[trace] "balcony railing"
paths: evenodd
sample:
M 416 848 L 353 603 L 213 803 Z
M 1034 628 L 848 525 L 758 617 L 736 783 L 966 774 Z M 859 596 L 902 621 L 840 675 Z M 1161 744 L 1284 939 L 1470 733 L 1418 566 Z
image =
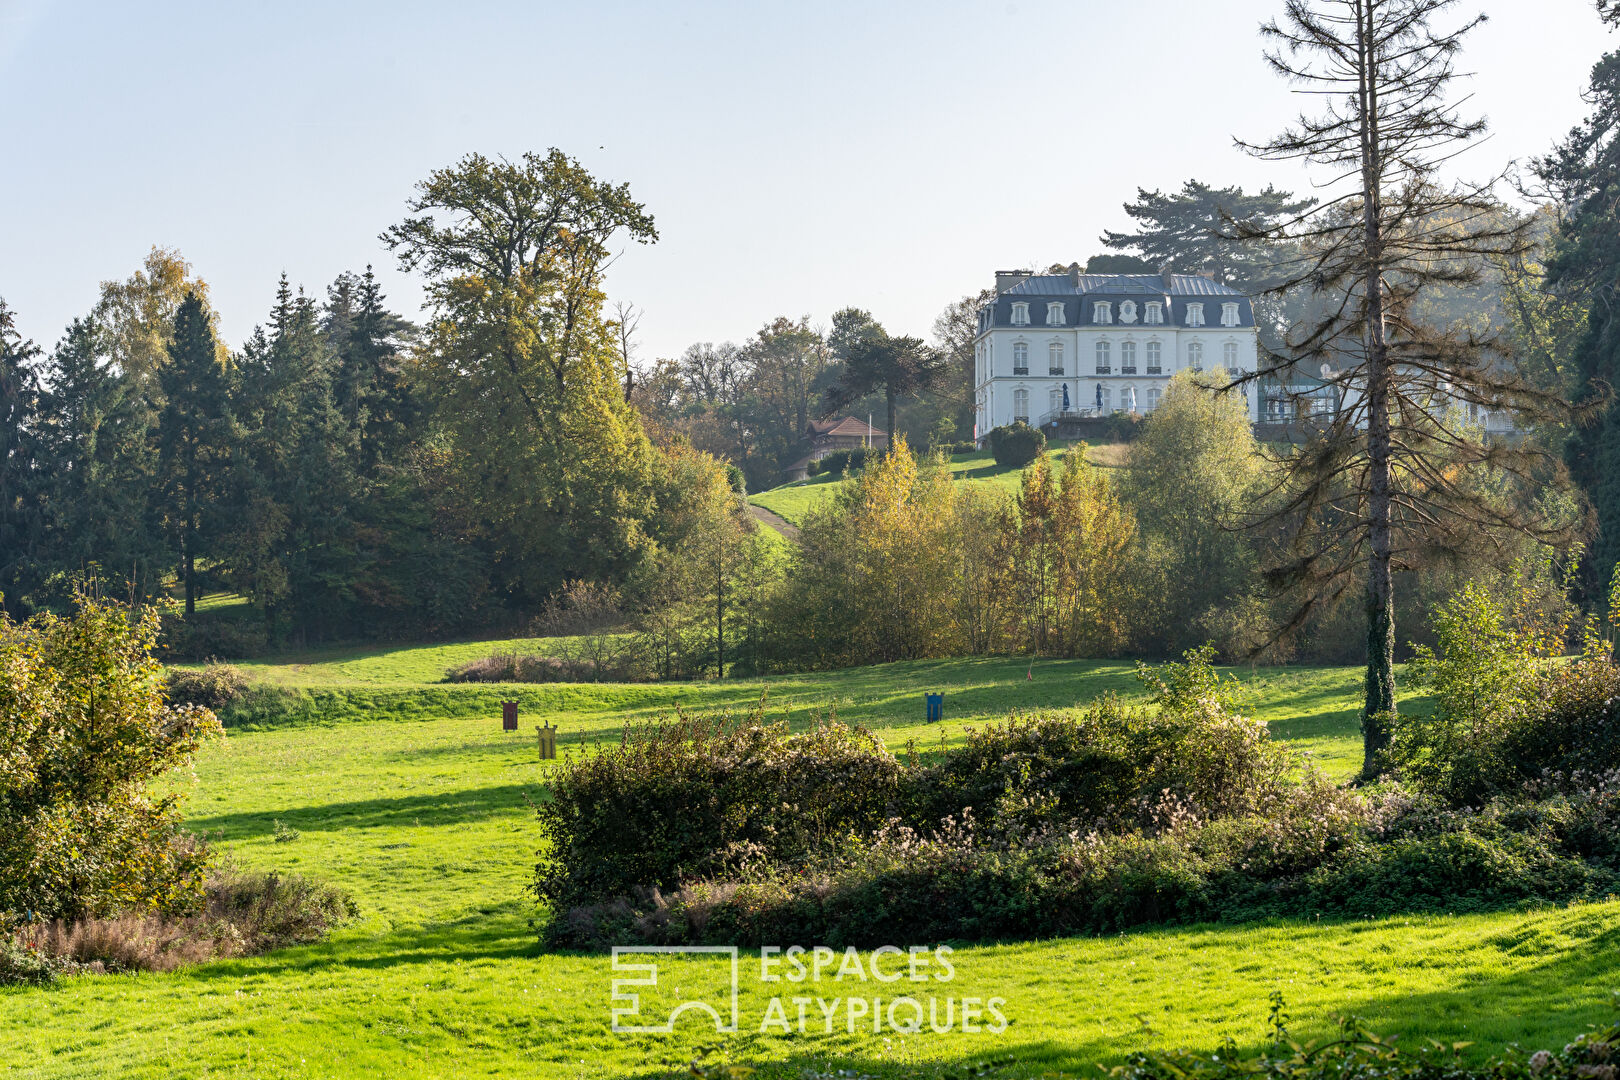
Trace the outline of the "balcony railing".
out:
M 1112 369 L 1111 366 L 1105 365 L 1098 365 L 1095 369 L 1095 374 L 1102 375 L 1108 375 L 1112 373 Z
M 1049 367 L 1049 375 L 1056 376 L 1064 376 L 1064 369 L 1061 367 Z
M 1012 370 L 1012 374 L 1016 376 L 1026 376 L 1029 374 L 1029 370 L 1027 366 L 1023 367 L 1019 367 L 1015 366 Z
M 1122 365 L 1121 370 L 1121 375 L 1133 375 L 1137 374 L 1137 368 L 1133 365 Z

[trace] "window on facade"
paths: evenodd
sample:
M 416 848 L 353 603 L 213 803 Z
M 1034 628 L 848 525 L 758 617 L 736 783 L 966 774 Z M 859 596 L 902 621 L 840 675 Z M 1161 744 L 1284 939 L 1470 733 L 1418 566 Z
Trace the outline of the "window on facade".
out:
M 1028 373 L 1028 344 L 1024 342 L 1014 342 L 1013 347 L 1013 371 L 1015 375 Z
M 1060 302 L 1048 303 L 1047 318 L 1047 325 L 1060 326 L 1065 324 L 1065 320 L 1064 305 Z
M 1223 366 L 1230 372 L 1236 370 L 1238 362 L 1238 345 L 1234 342 L 1228 342 L 1223 344 Z
M 1060 342 L 1051 342 L 1049 346 L 1049 373 L 1059 375 L 1064 374 L 1064 345 Z
M 1145 305 L 1144 322 L 1150 325 L 1162 325 L 1164 320 L 1163 315 L 1163 305 L 1158 302 L 1149 302 Z
M 1029 394 L 1027 389 L 1019 388 L 1014 391 L 1013 397 L 1015 420 L 1027 423 L 1029 419 Z
M 1094 302 L 1094 323 L 1099 324 L 1108 324 L 1112 323 L 1112 307 L 1111 302 Z
M 1029 325 L 1029 307 L 1028 303 L 1021 302 L 1012 304 L 1012 325 Z
M 1145 400 L 1145 411 L 1150 412 L 1157 408 L 1160 399 L 1161 391 L 1157 388 L 1150 388 L 1146 391 Z
M 1136 322 L 1137 318 L 1137 307 L 1134 301 L 1126 300 L 1121 303 L 1120 308 L 1120 322 L 1127 324 L 1132 324 Z
M 1188 303 L 1186 309 L 1186 326 L 1205 326 L 1204 311 L 1204 305 L 1200 303 Z
M 1120 357 L 1122 374 L 1136 374 L 1136 343 L 1131 341 L 1121 342 Z
M 1100 387 L 1101 404 L 1101 408 L 1104 413 L 1111 411 L 1113 406 L 1112 389 L 1105 385 Z
M 1110 342 L 1106 340 L 1097 341 L 1095 348 L 1096 374 L 1107 374 L 1111 372 L 1111 353 Z
M 1062 392 L 1060 388 L 1053 388 L 1049 393 L 1049 411 L 1055 414 L 1061 412 L 1062 408 Z
M 1194 371 L 1202 371 L 1202 344 L 1198 342 L 1190 342 L 1187 347 L 1187 357 L 1188 367 Z
M 1145 355 L 1146 373 L 1150 375 L 1162 374 L 1162 347 L 1160 342 L 1150 341 L 1145 344 Z
M 1239 305 L 1233 301 L 1222 305 L 1221 325 L 1227 327 L 1239 326 Z

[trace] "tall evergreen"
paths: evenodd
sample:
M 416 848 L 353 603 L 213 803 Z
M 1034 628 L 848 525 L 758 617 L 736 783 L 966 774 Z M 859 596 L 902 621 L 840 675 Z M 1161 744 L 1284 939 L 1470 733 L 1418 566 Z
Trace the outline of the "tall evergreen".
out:
M 37 433 L 40 390 L 34 364 L 41 352 L 31 341 L 24 341 L 16 331 L 11 309 L 0 299 L 0 590 L 6 610 L 15 613 L 26 612 L 26 595 L 39 576 L 43 521 Z
M 1572 479 L 1584 490 L 1596 514 L 1597 531 L 1588 568 L 1592 585 L 1608 581 L 1620 556 L 1620 406 L 1612 396 L 1614 387 L 1620 387 L 1620 321 L 1614 306 L 1620 302 L 1620 53 L 1608 52 L 1593 68 L 1587 97 L 1593 113 L 1545 158 L 1536 163 L 1538 173 L 1562 209 L 1558 241 L 1546 272 L 1547 285 L 1561 303 L 1586 311 L 1586 326 L 1573 355 L 1579 401 L 1587 408 L 1587 420 L 1568 441 L 1565 452 Z M 1610 14 L 1609 21 L 1620 22 L 1620 14 Z
M 221 508 L 236 430 L 229 402 L 227 372 L 219 362 L 216 339 L 204 304 L 195 292 L 190 292 L 177 310 L 173 338 L 167 348 L 168 361 L 158 372 L 165 403 L 157 425 L 161 508 L 177 554 L 178 571 L 184 590 L 186 615 L 193 615 L 200 586 L 198 561 L 213 557 L 219 550 L 225 515 Z
M 248 429 L 238 461 L 235 497 L 241 509 L 233 528 L 229 559 L 233 584 L 260 607 L 274 631 L 321 636 L 341 619 L 354 573 L 352 507 L 357 494 L 352 466 L 357 442 L 335 403 L 333 383 L 338 363 L 323 332 L 316 306 L 302 293 L 295 296 L 283 275 L 267 331 L 258 331 L 243 352 L 237 403 Z
M 152 518 L 151 489 L 156 473 L 155 453 L 149 435 L 155 416 L 142 395 L 136 376 L 120 369 L 113 361 L 108 332 L 97 319 L 76 319 L 53 351 L 46 369 L 47 388 L 42 397 L 41 443 L 44 467 L 52 479 L 47 515 L 52 561 L 59 568 L 82 571 L 97 563 L 113 580 L 127 579 L 140 595 L 155 593 L 165 569 L 165 546 Z

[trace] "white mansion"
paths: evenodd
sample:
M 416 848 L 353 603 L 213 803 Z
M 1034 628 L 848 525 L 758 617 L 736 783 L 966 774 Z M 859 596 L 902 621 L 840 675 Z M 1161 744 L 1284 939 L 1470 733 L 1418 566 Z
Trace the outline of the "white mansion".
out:
M 1169 378 L 1179 370 L 1221 368 L 1233 373 L 1257 369 L 1257 334 L 1249 298 L 1204 276 L 1166 273 L 1159 275 L 1084 274 L 1074 265 L 1067 273 L 1036 275 L 1020 272 L 998 272 L 995 299 L 980 311 L 975 363 L 976 438 L 983 438 L 993 428 L 1020 420 L 1038 427 L 1064 419 L 1123 411 L 1148 412 L 1155 408 Z M 1251 421 L 1259 419 L 1256 394 L 1248 394 Z

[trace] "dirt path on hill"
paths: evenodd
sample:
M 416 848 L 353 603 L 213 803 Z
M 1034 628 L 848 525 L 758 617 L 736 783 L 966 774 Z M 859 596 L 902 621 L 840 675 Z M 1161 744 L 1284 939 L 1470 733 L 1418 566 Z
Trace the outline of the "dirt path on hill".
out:
M 797 541 L 800 532 L 798 528 L 773 512 L 757 505 L 749 504 L 748 508 L 751 515 L 759 522 L 774 529 L 788 539 Z

